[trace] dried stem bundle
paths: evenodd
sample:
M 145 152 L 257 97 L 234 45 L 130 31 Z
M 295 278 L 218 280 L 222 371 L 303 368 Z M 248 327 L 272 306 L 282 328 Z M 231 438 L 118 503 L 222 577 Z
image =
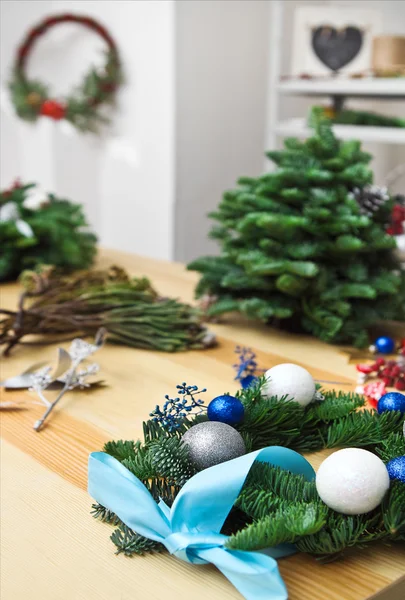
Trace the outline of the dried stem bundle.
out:
M 20 344 L 61 342 L 75 337 L 94 336 L 101 326 L 106 330 L 108 340 L 133 347 L 166 351 L 178 351 L 196 348 L 203 348 L 213 344 L 216 338 L 202 325 L 199 310 L 173 299 L 160 298 L 147 278 L 130 278 L 123 269 L 114 266 L 107 270 L 87 270 L 68 276 L 61 276 L 53 267 L 43 267 L 38 271 L 25 271 L 20 279 L 25 289 L 20 299 L 17 311 L 0 310 L 0 345 L 5 345 L 4 354 L 8 354 L 15 345 Z M 40 336 L 38 341 L 22 341 L 25 337 L 32 334 Z

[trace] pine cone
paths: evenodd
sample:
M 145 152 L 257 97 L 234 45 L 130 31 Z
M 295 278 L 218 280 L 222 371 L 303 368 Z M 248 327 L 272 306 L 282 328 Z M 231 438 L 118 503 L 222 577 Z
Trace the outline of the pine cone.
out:
M 352 190 L 352 195 L 359 205 L 361 214 L 368 216 L 373 216 L 374 213 L 378 212 L 383 205 L 388 201 L 390 197 L 386 187 L 380 187 L 376 185 L 367 185 L 362 188 L 357 187 Z

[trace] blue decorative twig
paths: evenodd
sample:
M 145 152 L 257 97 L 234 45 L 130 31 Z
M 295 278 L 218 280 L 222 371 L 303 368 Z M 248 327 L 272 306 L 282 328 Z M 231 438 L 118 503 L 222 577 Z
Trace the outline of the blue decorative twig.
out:
M 185 418 L 193 411 L 194 415 L 204 412 L 206 408 L 202 399 L 195 397 L 207 391 L 205 388 L 200 390 L 194 385 L 188 385 L 185 382 L 176 386 L 178 392 L 181 397 L 171 398 L 167 394 L 165 397 L 166 401 L 161 410 L 158 404 L 154 411 L 150 413 L 153 421 L 160 424 L 163 428 L 170 432 L 174 431 L 180 427 L 184 418 Z
M 244 347 L 236 346 L 235 353 L 239 355 L 239 363 L 232 365 L 236 372 L 235 380 L 240 381 L 242 387 L 246 388 L 256 382 L 259 375 L 264 372 L 264 369 L 259 369 L 256 359 L 256 355 L 250 348 Z

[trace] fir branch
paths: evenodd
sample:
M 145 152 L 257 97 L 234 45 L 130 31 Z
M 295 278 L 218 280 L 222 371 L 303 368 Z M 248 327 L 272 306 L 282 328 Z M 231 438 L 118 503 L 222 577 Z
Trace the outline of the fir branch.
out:
M 121 462 L 125 459 L 131 459 L 135 457 L 135 442 L 131 440 L 130 441 L 118 440 L 116 441 L 111 441 L 107 442 L 104 446 L 103 451 L 116 459 Z
M 153 460 L 153 454 L 150 446 L 143 445 L 139 440 L 134 445 L 134 453 L 121 461 L 123 465 L 139 479 L 142 481 L 146 481 L 158 475 L 158 472 L 155 464 Z
M 391 481 L 390 489 L 383 502 L 381 509 L 383 524 L 385 529 L 388 534 L 389 538 L 395 541 L 405 541 L 405 485 L 399 481 Z
M 302 476 L 289 473 L 282 469 L 257 460 L 253 465 L 246 480 L 245 484 L 237 500 L 237 506 L 253 518 L 257 519 L 266 515 L 269 510 L 274 510 L 279 507 L 281 503 L 295 502 L 297 498 L 307 503 L 318 501 L 319 499 L 314 482 L 309 482 Z
M 345 516 L 334 513 L 327 519 L 327 526 L 316 533 L 296 540 L 297 547 L 300 551 L 309 553 L 323 558 L 330 555 L 334 556 L 338 555 L 345 550 L 351 547 L 364 544 L 367 540 L 371 541 L 368 532 L 373 529 L 374 519 L 369 519 L 363 516 Z
M 245 550 L 258 550 L 276 546 L 282 543 L 293 543 L 298 537 L 309 535 L 313 535 L 323 528 L 326 522 L 327 508 L 320 503 L 310 503 L 306 504 L 297 502 L 274 512 L 260 520 L 249 525 L 242 530 L 231 536 L 226 543 L 226 547 L 232 549 Z
M 139 535 L 122 523 L 112 534 L 110 538 L 116 547 L 116 554 L 124 553 L 127 556 L 133 556 L 134 554 L 143 555 L 147 553 L 160 552 L 164 551 L 164 547 L 158 542 L 149 539 Z
M 91 514 L 95 519 L 99 519 L 103 522 L 114 525 L 120 525 L 121 521 L 118 516 L 111 511 L 100 504 L 96 503 L 97 504 L 92 504 L 92 509 Z
M 375 411 L 369 411 L 366 410 L 350 414 L 346 417 L 333 422 L 328 429 L 326 447 L 330 448 L 340 446 L 362 447 L 380 444 L 386 439 L 391 432 L 397 430 L 402 426 L 403 420 L 403 415 L 398 411 L 386 412 L 380 415 L 376 415 Z
M 405 437 L 402 432 L 398 432 L 394 433 L 390 433 L 387 438 L 382 440 L 380 446 L 376 448 L 376 451 L 384 462 L 388 462 L 392 459 L 401 456 L 405 455 Z
M 319 403 L 314 403 L 310 405 L 309 410 L 314 418 L 327 422 L 344 417 L 355 411 L 360 407 L 364 406 L 365 402 L 364 397 L 358 394 L 338 391 L 322 391 L 325 400 Z

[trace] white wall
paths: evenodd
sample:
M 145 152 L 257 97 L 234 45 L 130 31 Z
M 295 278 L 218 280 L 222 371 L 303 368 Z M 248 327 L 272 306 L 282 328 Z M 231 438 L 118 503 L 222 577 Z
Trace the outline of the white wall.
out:
M 266 114 L 268 30 L 269 4 L 260 0 L 181 0 L 176 2 L 176 66 L 177 70 L 176 173 L 176 214 L 175 255 L 178 260 L 186 261 L 201 255 L 217 251 L 217 247 L 207 236 L 212 224 L 206 214 L 216 208 L 225 189 L 234 187 L 237 177 L 246 174 L 258 174 L 262 171 Z
M 125 0 L 103 1 L 86 0 L 12 1 L 1 2 L 1 82 L 4 87 L 8 77 L 15 48 L 27 30 L 46 14 L 74 11 L 92 16 L 104 23 L 116 39 L 124 65 L 126 82 L 119 94 L 117 110 L 113 114 L 114 130 L 100 138 L 88 135 L 66 133 L 61 125 L 44 118 L 32 126 L 2 111 L 1 162 L 1 186 L 6 186 L 16 177 L 33 180 L 50 190 L 83 203 L 92 224 L 99 234 L 102 244 L 155 257 L 171 258 L 173 245 L 174 177 L 174 4 L 172 0 Z M 39 41 L 29 65 L 29 73 L 51 83 L 55 91 L 61 94 L 70 89 L 98 56 L 99 43 L 93 34 L 77 26 L 65 25 L 56 28 Z

